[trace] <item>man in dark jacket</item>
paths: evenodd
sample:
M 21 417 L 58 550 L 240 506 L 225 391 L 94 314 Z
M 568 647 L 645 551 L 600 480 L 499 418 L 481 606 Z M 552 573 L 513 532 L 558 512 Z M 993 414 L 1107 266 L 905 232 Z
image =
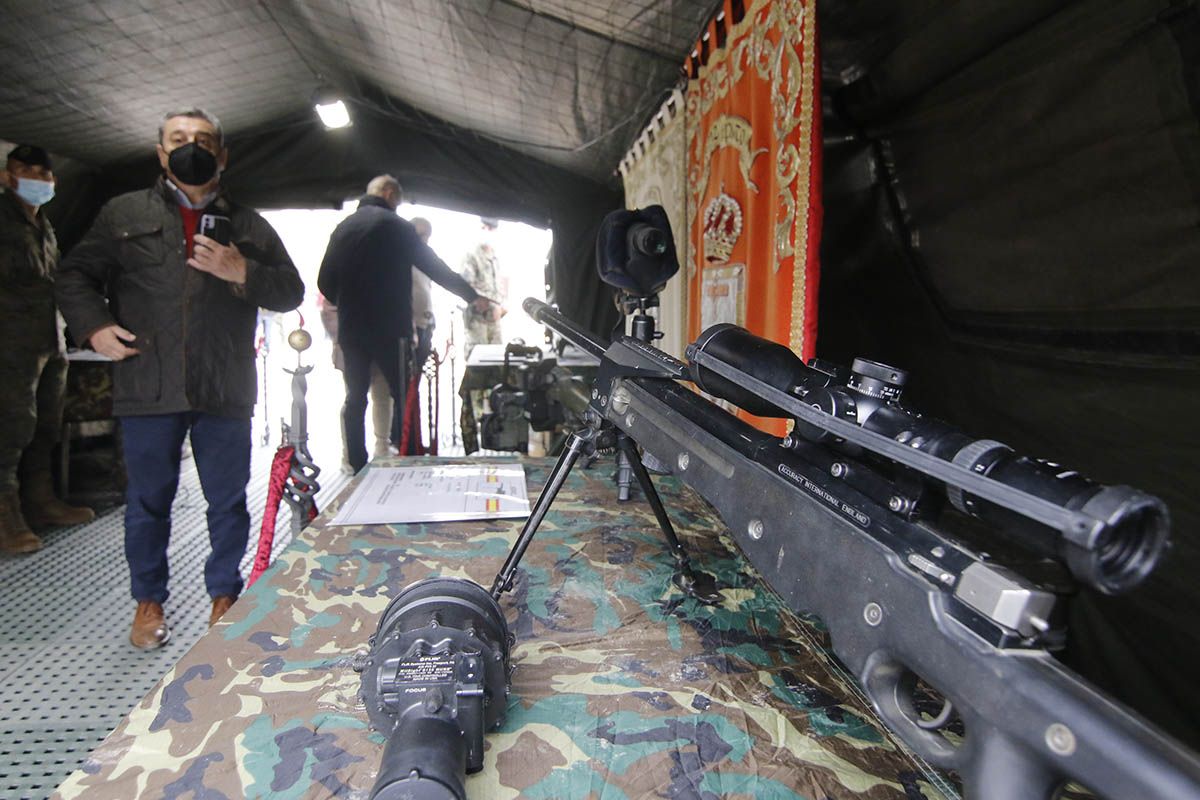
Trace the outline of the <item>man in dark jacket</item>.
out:
M 170 634 L 161 609 L 167 595 L 170 512 L 178 481 L 182 442 L 189 435 L 205 499 L 212 552 L 205 565 L 206 586 L 213 601 L 210 625 L 226 611 L 243 587 L 238 567 L 247 545 L 249 526 L 246 498 L 251 442 L 250 419 L 257 395 L 254 338 L 258 306 L 284 312 L 299 306 L 305 287 L 277 234 L 260 215 L 227 199 L 219 190 L 220 174 L 228 158 L 219 121 L 199 108 L 166 114 L 160 129 L 157 151 L 164 175 L 152 188 L 116 197 L 101 210 L 90 231 L 61 263 L 56 283 L 56 299 L 75 339 L 114 359 L 114 414 L 121 420 L 128 482 L 124 540 L 133 597 L 139 602 L 129 640 L 143 650 L 163 645 Z M 204 215 L 218 216 L 213 238 L 196 232 Z M 227 227 L 229 242 L 223 244 L 215 233 Z
M 55 182 L 50 157 L 42 147 L 21 145 L 8 152 L 4 192 L 0 196 L 0 340 L 4 341 L 0 351 L 0 551 L 17 554 L 37 551 L 43 543 L 31 528 L 84 523 L 95 517 L 91 509 L 66 505 L 55 496 L 50 473 L 52 449 L 60 434 L 67 364 L 63 356 L 63 343 L 53 296 L 53 272 L 59 256 L 54 230 L 41 207 L 53 197 Z
M 482 311 L 492 302 L 479 296 L 464 279 L 451 270 L 418 236 L 414 226 L 394 213 L 403 198 L 399 182 L 387 174 L 371 180 L 356 212 L 339 224 L 331 236 L 318 276 L 318 288 L 338 309 L 338 339 L 343 351 L 346 398 L 342 414 L 349 464 L 356 473 L 367 463 L 364 420 L 372 363 L 376 364 L 386 379 L 393 397 L 403 408 L 403 390 L 407 380 L 409 347 L 413 336 L 412 307 L 412 266 Z

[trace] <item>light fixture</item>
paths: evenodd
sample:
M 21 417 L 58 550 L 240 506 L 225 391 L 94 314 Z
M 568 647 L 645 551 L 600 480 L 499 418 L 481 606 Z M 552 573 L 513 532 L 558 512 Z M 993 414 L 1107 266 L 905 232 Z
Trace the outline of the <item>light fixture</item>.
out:
M 332 129 L 345 127 L 351 124 L 351 119 L 346 105 L 335 90 L 323 87 L 313 94 L 313 102 L 314 108 L 326 128 Z
M 324 125 L 330 129 L 346 127 L 351 121 L 347 107 L 341 99 L 328 103 L 314 105 L 316 111 Z

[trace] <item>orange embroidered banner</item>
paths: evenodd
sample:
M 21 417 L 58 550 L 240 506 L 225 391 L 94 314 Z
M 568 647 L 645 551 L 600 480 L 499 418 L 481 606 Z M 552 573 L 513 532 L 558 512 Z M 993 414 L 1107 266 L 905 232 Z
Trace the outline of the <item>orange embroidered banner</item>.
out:
M 742 20 L 734 22 L 733 2 L 726 0 L 724 15 L 713 22 L 692 59 L 686 100 L 688 213 L 691 258 L 688 267 L 688 333 L 691 340 L 712 323 L 733 322 L 771 340 L 784 343 L 805 360 L 814 354 L 821 218 L 819 69 L 816 45 L 816 0 L 755 0 L 748 3 Z M 742 414 L 763 429 L 781 436 L 785 429 L 783 421 L 765 421 Z

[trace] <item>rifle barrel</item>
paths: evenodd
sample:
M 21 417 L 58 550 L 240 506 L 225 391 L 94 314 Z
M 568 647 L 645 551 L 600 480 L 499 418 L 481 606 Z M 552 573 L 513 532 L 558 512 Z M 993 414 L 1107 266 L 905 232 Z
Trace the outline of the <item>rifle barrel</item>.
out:
M 597 359 L 601 358 L 609 348 L 609 343 L 595 336 L 564 316 L 547 304 L 531 297 L 523 301 L 523 308 L 534 320 L 549 327 L 574 345 Z

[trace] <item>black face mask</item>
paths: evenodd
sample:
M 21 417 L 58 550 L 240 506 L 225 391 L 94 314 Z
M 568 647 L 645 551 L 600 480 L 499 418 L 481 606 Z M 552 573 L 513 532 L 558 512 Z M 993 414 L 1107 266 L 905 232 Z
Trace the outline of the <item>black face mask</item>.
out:
M 170 172 L 181 182 L 190 186 L 203 186 L 213 179 L 217 175 L 218 166 L 217 157 L 193 141 L 173 149 L 168 156 L 168 164 Z

